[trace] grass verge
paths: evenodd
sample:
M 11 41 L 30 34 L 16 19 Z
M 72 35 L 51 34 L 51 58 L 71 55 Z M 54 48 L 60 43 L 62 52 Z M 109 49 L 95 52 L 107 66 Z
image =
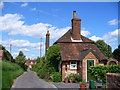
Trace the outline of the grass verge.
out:
M 24 70 L 17 64 L 6 61 L 2 61 L 2 88 L 11 88 L 12 85 L 14 80 L 15 79 L 22 74 L 23 74 Z

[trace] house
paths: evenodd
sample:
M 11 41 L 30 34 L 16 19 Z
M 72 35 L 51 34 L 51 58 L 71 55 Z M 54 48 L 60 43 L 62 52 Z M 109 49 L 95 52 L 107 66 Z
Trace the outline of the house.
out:
M 0 50 L 0 62 L 3 58 L 3 50 Z
M 32 60 L 28 59 L 25 64 L 26 65 L 30 68 L 31 68 L 33 67 L 31 66 L 36 64 L 36 60 Z
M 71 20 L 72 24 L 72 28 L 56 41 L 54 44 L 57 44 L 60 48 L 61 62 L 62 60 L 61 67 L 62 80 L 64 80 L 65 77 L 70 73 L 74 73 L 78 74 L 82 76 L 82 80 L 89 81 L 91 77 L 88 71 L 88 69 L 90 66 L 94 66 L 100 64 L 107 65 L 107 61 L 108 61 L 107 59 L 101 52 L 97 47 L 95 44 L 95 42 L 86 37 L 82 35 L 81 34 L 81 19 L 77 18 L 76 15 L 76 11 L 74 11 L 73 14 L 73 19 Z M 47 41 L 49 41 L 49 35 L 50 37 L 49 30 L 46 35 L 46 47 L 47 45 L 46 52 L 49 47 L 49 45 Z

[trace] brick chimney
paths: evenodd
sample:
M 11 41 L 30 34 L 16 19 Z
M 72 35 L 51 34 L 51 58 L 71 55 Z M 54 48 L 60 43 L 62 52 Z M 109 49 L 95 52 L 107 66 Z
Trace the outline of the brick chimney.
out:
M 46 36 L 46 45 L 45 43 L 46 47 L 46 52 L 48 50 L 50 41 L 50 34 L 48 29 Z
M 80 32 L 81 28 L 81 19 L 77 18 L 76 17 L 76 11 L 73 11 L 73 19 L 71 20 L 72 24 L 72 33 L 71 31 L 73 40 L 81 40 L 81 30 Z

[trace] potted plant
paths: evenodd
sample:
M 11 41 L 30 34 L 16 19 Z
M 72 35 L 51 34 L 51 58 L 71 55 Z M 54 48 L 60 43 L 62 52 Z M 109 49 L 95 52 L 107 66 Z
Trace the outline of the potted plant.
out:
M 86 88 L 86 83 L 87 82 L 84 81 L 80 82 L 80 88 Z
M 64 82 L 67 83 L 68 83 L 69 79 L 68 75 L 66 78 L 65 76 Z
M 75 79 L 72 75 L 69 79 L 70 83 L 72 83 L 76 80 Z

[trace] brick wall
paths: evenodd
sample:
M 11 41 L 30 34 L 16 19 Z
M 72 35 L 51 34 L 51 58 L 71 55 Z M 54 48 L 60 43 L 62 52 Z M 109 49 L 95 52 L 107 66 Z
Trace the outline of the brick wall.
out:
M 82 73 L 80 66 L 80 61 L 77 62 L 77 69 L 70 69 L 70 61 L 66 61 L 68 62 L 62 62 L 62 80 L 64 80 L 65 76 L 68 76 L 66 75 L 70 73 L 77 72 L 80 76 Z M 66 64 L 67 66 L 67 72 L 66 69 Z
M 111 88 L 112 89 L 116 88 L 120 89 L 120 73 L 107 73 L 106 76 L 106 84 L 107 88 Z

